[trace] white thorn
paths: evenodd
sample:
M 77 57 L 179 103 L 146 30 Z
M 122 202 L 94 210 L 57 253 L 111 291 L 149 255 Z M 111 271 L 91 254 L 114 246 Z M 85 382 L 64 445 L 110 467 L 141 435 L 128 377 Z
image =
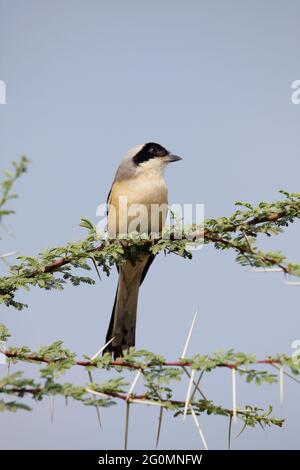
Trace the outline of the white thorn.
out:
M 6 258 L 14 255 L 18 253 L 15 251 L 6 253 L 0 255 L 0 258 Z
M 206 450 L 208 450 L 208 447 L 204 436 L 198 420 L 193 408 L 191 405 L 189 405 L 195 424 L 196 427 L 200 436 L 202 442 L 205 449 Z
M 99 396 L 103 398 L 111 398 L 110 396 L 104 393 L 93 390 L 91 388 L 87 387 L 86 386 L 85 390 L 90 393 L 94 395 Z
M 198 308 L 197 308 L 194 316 L 192 322 L 190 329 L 188 333 L 184 348 L 182 353 L 181 358 L 185 358 L 185 357 L 190 340 L 194 326 L 196 319 L 196 318 L 198 314 Z
M 284 284 L 292 286 L 299 286 L 300 284 L 300 282 L 298 281 L 284 281 Z
M 113 337 L 91 358 L 91 362 L 92 361 L 97 358 L 108 345 L 112 342 L 115 337 Z M 96 410 L 98 421 L 101 428 L 101 422 L 100 411 L 98 406 L 96 406 Z M 108 398 L 110 397 L 105 394 L 102 394 L 93 392 L 91 389 L 85 389 L 88 391 L 104 398 Z M 93 381 L 91 371 L 88 371 L 88 373 L 90 381 L 91 382 Z
M 90 370 L 86 371 L 88 372 L 88 376 L 91 383 L 93 382 L 93 379 L 92 374 Z
M 97 353 L 91 358 L 92 361 L 98 357 L 103 351 L 103 350 L 116 338 L 115 337 L 111 338 Z
M 276 267 L 278 268 L 252 268 L 248 270 L 251 272 L 263 272 L 261 273 L 266 272 L 281 272 L 283 271 L 282 268 Z
M 158 426 L 157 430 L 156 443 L 156 449 L 157 449 L 159 442 L 161 430 L 162 425 L 163 413 L 164 409 L 165 408 L 161 407 L 159 413 Z
M 199 386 L 201 380 L 205 371 L 203 370 L 202 370 L 196 383 L 194 382 L 194 389 L 191 395 L 191 401 L 193 401 L 193 399 L 197 391 L 198 390 L 202 398 L 206 400 L 206 398 L 202 391 L 201 390 Z
M 283 405 L 284 395 L 284 371 L 283 366 L 280 366 L 279 372 L 280 390 L 280 403 L 281 407 Z
M 126 405 L 126 410 L 125 427 L 125 434 L 124 445 L 124 449 L 127 450 L 128 443 L 128 439 L 129 421 L 130 404 L 127 400 Z
M 237 403 L 236 384 L 236 370 L 233 366 L 232 369 L 232 401 L 233 413 L 233 417 L 234 423 L 236 423 L 237 411 Z
M 6 342 L 4 341 L 0 341 L 0 366 L 1 364 L 5 364 L 7 363 L 9 365 L 8 359 L 5 354 L 6 346 Z
M 163 407 L 167 406 L 164 403 L 158 402 L 153 401 L 144 399 L 140 399 L 132 398 L 134 399 L 130 399 L 130 403 L 136 403 L 146 405 L 151 405 L 156 406 Z
M 132 394 L 134 388 L 141 374 L 141 370 L 138 370 L 138 371 L 135 377 L 127 394 L 126 399 L 127 400 L 129 399 L 131 394 Z
M 185 421 L 188 407 L 189 405 L 191 394 L 192 387 L 194 380 L 196 370 L 194 369 L 192 369 L 189 383 L 187 391 L 186 399 L 185 404 L 183 417 L 183 421 Z
M 130 399 L 130 403 L 136 403 L 146 405 L 151 405 L 156 406 L 163 407 L 167 406 L 164 403 L 158 402 L 153 401 L 144 399 L 140 399 L 132 398 L 134 399 Z M 86 387 L 85 390 L 90 393 L 94 395 L 99 396 L 105 398 L 110 398 L 112 397 L 104 393 L 93 390 L 88 387 Z
M 102 427 L 101 420 L 100 411 L 98 406 L 96 406 L 96 412 L 98 421 L 100 428 Z M 88 372 L 89 379 L 92 384 L 93 380 L 92 374 L 90 370 L 86 371 Z
M 285 371 L 284 370 L 284 375 L 285 375 L 298 383 L 300 383 L 300 380 L 297 379 L 292 375 Z M 279 367 L 274 364 L 271 365 L 278 370 L 281 368 Z

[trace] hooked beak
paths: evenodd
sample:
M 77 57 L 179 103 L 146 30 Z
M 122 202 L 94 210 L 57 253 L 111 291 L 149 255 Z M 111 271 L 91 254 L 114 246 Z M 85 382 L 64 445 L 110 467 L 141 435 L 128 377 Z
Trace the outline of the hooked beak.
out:
M 165 158 L 165 160 L 169 163 L 177 161 L 182 160 L 182 157 L 178 156 L 174 154 L 169 153 Z

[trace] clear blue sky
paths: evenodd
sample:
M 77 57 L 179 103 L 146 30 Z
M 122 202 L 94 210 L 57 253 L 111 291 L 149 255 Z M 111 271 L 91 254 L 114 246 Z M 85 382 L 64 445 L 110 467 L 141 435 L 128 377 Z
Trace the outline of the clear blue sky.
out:
M 276 199 L 278 188 L 299 192 L 299 137 L 300 107 L 291 103 L 291 82 L 299 77 L 300 5 L 298 1 L 219 1 L 51 0 L 0 0 L 0 78 L 7 84 L 7 105 L 0 105 L 0 167 L 5 168 L 23 153 L 33 161 L 29 172 L 18 184 L 19 201 L 13 202 L 18 214 L 10 219 L 8 229 L 1 233 L 1 251 L 16 250 L 23 254 L 35 254 L 39 251 L 84 236 L 78 225 L 81 215 L 96 221 L 96 206 L 105 200 L 118 163 L 130 146 L 147 141 L 157 141 L 185 158 L 170 168 L 167 175 L 170 202 L 204 203 L 207 217 L 230 215 L 236 199 L 254 202 Z M 281 274 L 255 274 L 235 263 L 233 253 L 221 253 L 206 245 L 191 262 L 171 256 L 156 259 L 142 288 L 139 305 L 137 345 L 175 359 L 180 353 L 197 304 L 200 309 L 198 323 L 191 341 L 190 354 L 232 348 L 262 356 L 279 352 L 291 353 L 291 342 L 300 338 L 299 288 L 285 286 Z M 22 313 L 1 307 L 0 318 L 12 331 L 11 345 L 26 344 L 33 349 L 61 338 L 71 350 L 92 355 L 102 345 L 111 311 L 117 279 L 116 272 L 93 287 L 67 288 L 62 292 L 48 293 L 37 289 L 19 294 L 30 306 Z M 71 402 L 67 408 L 57 399 L 54 424 L 50 422 L 50 406 L 47 400 L 33 405 L 33 413 L 1 414 L 0 448 L 99 448 L 121 448 L 123 443 L 124 409 L 122 404 L 103 412 L 104 430 L 99 431 L 94 410 Z M 284 429 L 249 430 L 233 443 L 233 448 L 299 448 L 299 389 L 295 383 L 286 382 L 286 398 L 283 408 L 279 407 L 279 387 L 246 385 L 238 379 L 238 404 L 274 404 L 274 415 L 286 417 Z M 161 448 L 192 449 L 200 446 L 191 418 L 186 423 L 168 416 L 162 429 Z M 152 409 L 136 407 L 131 418 L 129 448 L 153 448 L 157 418 Z M 217 403 L 231 406 L 230 374 L 226 370 L 207 375 L 203 382 L 205 393 Z M 203 416 L 201 421 L 209 448 L 226 448 L 227 419 Z M 292 260 L 300 260 L 298 223 L 281 236 L 261 243 L 263 248 L 282 249 Z M 83 371 L 75 371 L 65 378 L 82 384 L 87 380 Z M 34 366 L 26 366 L 26 373 L 34 375 Z M 177 393 L 183 395 L 187 385 L 185 381 Z M 104 376 L 100 371 L 95 377 L 101 381 Z

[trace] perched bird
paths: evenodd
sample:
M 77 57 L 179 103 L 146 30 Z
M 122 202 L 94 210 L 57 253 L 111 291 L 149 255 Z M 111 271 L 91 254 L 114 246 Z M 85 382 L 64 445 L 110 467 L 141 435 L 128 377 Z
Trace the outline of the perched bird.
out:
M 117 171 L 107 200 L 108 206 L 108 222 L 107 226 L 109 237 L 114 238 L 121 234 L 127 234 L 134 230 L 142 233 L 161 232 L 167 215 L 168 193 L 164 175 L 165 168 L 168 164 L 183 159 L 171 153 L 159 144 L 151 142 L 142 145 L 138 145 L 129 150 L 121 162 Z M 134 263 L 128 260 L 118 268 L 119 276 L 118 285 L 109 326 L 106 338 L 106 342 L 114 338 L 112 342 L 105 348 L 115 357 L 120 357 L 123 351 L 135 345 L 136 315 L 139 289 L 155 256 L 147 253 Z M 155 217 L 151 208 L 159 205 L 161 209 Z M 136 207 L 140 208 L 138 223 L 136 219 Z

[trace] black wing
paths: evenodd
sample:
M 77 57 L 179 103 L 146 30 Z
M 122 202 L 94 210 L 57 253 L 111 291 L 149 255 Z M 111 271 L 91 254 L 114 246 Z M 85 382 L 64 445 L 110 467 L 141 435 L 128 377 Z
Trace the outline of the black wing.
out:
M 108 215 L 108 209 L 110 197 L 111 195 L 112 187 L 111 187 L 108 194 L 106 202 L 107 207 L 106 212 L 107 217 Z
M 153 261 L 154 261 L 155 255 L 150 255 L 143 271 L 140 283 L 140 286 L 144 280 L 147 273 Z

